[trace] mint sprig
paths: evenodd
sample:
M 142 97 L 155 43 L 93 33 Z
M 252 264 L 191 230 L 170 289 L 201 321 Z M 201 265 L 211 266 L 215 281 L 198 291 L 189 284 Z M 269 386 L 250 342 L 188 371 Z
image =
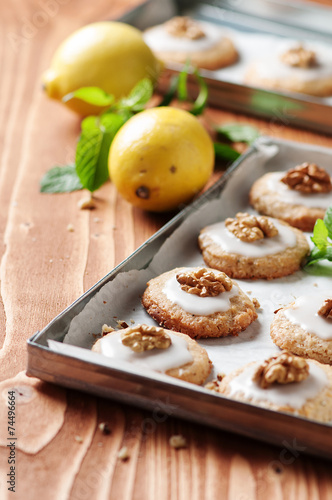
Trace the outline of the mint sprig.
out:
M 75 98 L 83 101 L 87 103 L 92 105 L 102 107 L 109 106 L 115 101 L 114 96 L 109 94 L 105 91 L 98 87 L 82 87 L 70 93 L 65 95 L 61 100 L 65 103 Z
M 109 179 L 108 164 L 108 156 L 111 143 L 116 133 L 124 123 L 125 120 L 123 116 L 112 113 L 102 115 L 99 117 L 89 117 L 82 122 L 82 131 L 77 145 L 75 162 L 77 175 L 83 187 L 92 192 L 96 190 L 104 184 Z
M 71 192 L 82 189 L 83 187 L 77 175 L 74 163 L 63 166 L 56 166 L 49 170 L 42 178 L 40 182 L 40 191 L 43 193 L 58 193 Z
M 259 136 L 260 134 L 257 128 L 247 124 L 232 123 L 228 123 L 223 125 L 216 127 L 217 132 L 222 136 L 232 142 L 244 142 L 248 144 L 252 144 Z
M 309 256 L 305 267 L 310 266 L 316 263 L 321 260 L 327 260 L 332 262 L 332 205 L 327 210 L 325 214 L 324 219 L 319 219 L 316 221 L 311 239 L 315 246 L 312 250 Z

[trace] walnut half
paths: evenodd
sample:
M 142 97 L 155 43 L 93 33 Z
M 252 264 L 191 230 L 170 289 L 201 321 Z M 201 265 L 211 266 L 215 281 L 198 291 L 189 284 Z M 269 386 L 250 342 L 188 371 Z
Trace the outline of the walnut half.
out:
M 232 281 L 225 273 L 217 271 L 211 271 L 205 268 L 200 268 L 202 269 L 192 271 L 182 272 L 176 275 L 176 280 L 181 284 L 181 289 L 188 293 L 204 297 L 211 297 L 216 296 L 226 291 L 230 291 L 232 287 Z
M 318 311 L 318 314 L 327 318 L 328 319 L 332 320 L 332 299 L 328 299 L 330 298 L 326 299 L 321 307 Z
M 171 339 L 168 333 L 162 328 L 153 326 L 145 325 L 136 325 L 125 330 L 127 331 L 123 331 L 121 335 L 122 344 L 131 348 L 135 352 L 139 353 L 144 351 L 151 350 L 155 348 L 160 349 L 166 349 L 172 344 Z
M 281 178 L 281 182 L 287 185 L 291 189 L 305 193 L 326 193 L 332 190 L 331 178 L 324 168 L 322 168 L 313 163 L 306 162 L 287 171 L 285 175 Z
M 167 32 L 173 36 L 181 38 L 185 38 L 189 39 L 194 40 L 202 38 L 206 36 L 199 23 L 196 21 L 186 16 L 176 16 L 165 23 L 165 28 Z
M 268 237 L 272 237 L 277 235 L 278 231 L 271 220 L 267 217 L 263 216 L 256 216 L 240 212 L 236 214 L 236 218 L 227 218 L 225 222 L 226 228 L 242 241 L 251 242 Z
M 287 65 L 292 67 L 309 68 L 317 64 L 316 55 L 314 51 L 306 49 L 301 45 L 298 46 L 290 49 L 285 52 L 280 56 L 280 60 Z
M 285 384 L 295 382 L 300 382 L 306 379 L 309 374 L 309 366 L 306 360 L 295 356 L 288 351 L 284 351 L 276 356 L 270 358 L 263 362 L 257 369 L 253 375 L 252 380 L 260 385 L 264 389 L 268 388 L 272 383 Z

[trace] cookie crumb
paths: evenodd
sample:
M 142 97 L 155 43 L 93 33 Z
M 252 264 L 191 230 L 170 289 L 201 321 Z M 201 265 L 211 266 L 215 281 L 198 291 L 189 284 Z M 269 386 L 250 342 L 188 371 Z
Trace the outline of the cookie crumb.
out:
M 219 381 L 216 379 L 214 379 L 206 384 L 205 384 L 204 388 L 210 391 L 215 392 L 219 392 Z
M 100 431 L 105 435 L 107 435 L 111 434 L 111 430 L 107 422 L 104 422 L 100 423 L 98 427 L 99 427 Z
M 78 205 L 79 209 L 83 210 L 86 209 L 92 209 L 96 208 L 96 206 L 91 194 L 90 195 L 86 197 L 79 200 Z
M 117 455 L 120 460 L 124 461 L 128 460 L 130 456 L 129 453 L 128 448 L 125 446 L 119 450 L 119 451 Z
M 117 323 L 119 327 L 125 329 L 123 328 L 128 328 L 129 326 L 126 322 L 122 320 L 118 320 Z
M 102 336 L 106 336 L 105 335 L 114 331 L 115 331 L 114 329 L 106 324 L 105 323 L 102 327 Z
M 257 298 L 253 298 L 252 301 L 254 305 L 255 309 L 259 309 L 261 307 L 259 302 Z
M 67 231 L 70 232 L 74 232 L 74 228 L 73 223 L 72 225 L 71 223 L 67 225 Z
M 169 441 L 170 446 L 176 449 L 185 448 L 187 447 L 187 442 L 184 436 L 180 435 L 172 435 Z

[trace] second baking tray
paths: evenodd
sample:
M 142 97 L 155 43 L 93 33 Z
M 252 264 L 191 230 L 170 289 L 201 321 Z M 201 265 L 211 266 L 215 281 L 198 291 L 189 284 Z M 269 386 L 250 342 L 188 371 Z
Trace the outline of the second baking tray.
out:
M 244 84 L 242 74 L 245 60 L 254 60 L 258 54 L 250 52 L 250 44 L 246 44 L 246 35 L 250 39 L 256 36 L 266 37 L 253 46 L 253 52 L 264 50 L 264 46 L 270 47 L 287 38 L 297 41 L 319 43 L 332 47 L 332 8 L 321 6 L 307 2 L 287 2 L 268 0 L 250 0 L 250 2 L 236 2 L 224 0 L 189 0 L 150 0 L 141 5 L 139 9 L 129 13 L 121 19 L 143 30 L 167 20 L 175 15 L 189 15 L 196 19 L 213 23 L 229 31 L 234 37 L 238 36 L 239 52 L 243 51 L 244 57 L 237 63 L 229 67 L 216 71 L 200 70 L 209 85 L 209 101 L 212 105 L 250 114 L 289 126 L 293 125 L 329 134 L 332 134 L 332 98 L 320 98 L 307 95 L 276 90 L 268 90 Z M 182 66 L 168 64 L 159 82 L 159 89 L 164 92 L 168 88 L 171 76 L 180 70 Z M 194 78 L 189 77 L 189 88 L 193 95 L 197 92 L 197 84 Z
M 282 446 L 296 446 L 304 452 L 332 458 L 332 429 L 329 425 L 231 400 L 200 387 L 155 372 L 147 371 L 105 357 L 90 350 L 104 323 L 117 328 L 117 321 L 154 324 L 141 305 L 140 298 L 148 279 L 176 266 L 199 265 L 202 261 L 197 245 L 197 235 L 203 226 L 248 209 L 248 193 L 251 183 L 266 171 L 283 170 L 305 161 L 314 162 L 328 169 L 331 174 L 332 153 L 329 149 L 261 137 L 227 172 L 213 187 L 168 223 L 133 254 L 63 312 L 41 331 L 36 333 L 28 342 L 28 375 L 35 376 L 47 381 L 147 408 L 232 431 Z M 198 342 L 205 347 L 214 365 L 215 372 L 228 372 L 253 360 L 262 360 L 277 350 L 269 336 L 269 326 L 275 309 L 307 291 L 329 288 L 331 279 L 331 267 L 326 267 L 325 274 L 321 276 L 300 271 L 286 278 L 274 280 L 241 281 L 240 286 L 245 292 L 253 294 L 262 304 L 259 319 L 238 336 L 218 339 L 204 339 Z

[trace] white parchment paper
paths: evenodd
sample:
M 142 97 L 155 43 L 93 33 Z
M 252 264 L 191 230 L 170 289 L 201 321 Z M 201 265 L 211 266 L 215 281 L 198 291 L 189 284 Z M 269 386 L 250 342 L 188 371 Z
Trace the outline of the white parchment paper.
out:
M 206 203 L 184 221 L 165 242 L 147 269 L 130 271 L 118 274 L 115 279 L 104 286 L 72 321 L 62 347 L 65 351 L 67 344 L 90 349 L 105 323 L 118 329 L 117 320 L 125 320 L 128 324 L 139 323 L 155 324 L 141 305 L 140 299 L 149 279 L 175 267 L 204 265 L 197 243 L 197 237 L 201 228 L 235 214 L 238 210 L 254 212 L 248 205 L 248 193 L 253 180 L 265 172 L 276 170 L 285 170 L 304 161 L 314 161 L 332 174 L 332 150 L 315 146 L 279 141 L 273 145 L 269 139 L 261 138 L 257 143 L 257 151 L 245 159 L 233 173 L 220 197 Z M 297 297 L 321 289 L 331 289 L 332 265 L 323 265 L 313 275 L 300 271 L 288 277 L 269 281 L 263 280 L 236 280 L 242 289 L 252 298 L 257 298 L 261 306 L 258 312 L 258 319 L 236 337 L 200 340 L 199 343 L 206 348 L 214 367 L 211 379 L 219 372 L 227 373 L 251 361 L 264 359 L 279 349 L 271 341 L 269 331 L 275 310 L 292 301 Z M 325 275 L 317 275 L 320 269 L 324 269 Z M 97 362 L 98 356 L 93 356 L 93 362 Z M 55 348 L 54 342 L 49 348 Z

